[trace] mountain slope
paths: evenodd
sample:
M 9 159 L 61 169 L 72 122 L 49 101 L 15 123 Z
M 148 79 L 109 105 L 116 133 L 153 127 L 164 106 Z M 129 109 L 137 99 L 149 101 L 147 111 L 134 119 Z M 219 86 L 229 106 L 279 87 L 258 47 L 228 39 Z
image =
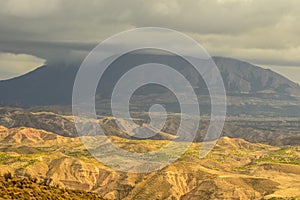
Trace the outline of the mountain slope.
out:
M 3 105 L 31 105 L 71 105 L 73 83 L 79 66 L 43 66 L 29 73 L 19 77 L 4 81 L 0 81 L 0 103 Z M 300 95 L 300 89 L 299 85 L 274 72 L 257 67 L 245 62 L 229 58 L 213 57 L 214 61 L 219 68 L 225 84 L 228 94 L 241 95 L 245 93 L 249 93 L 253 96 L 259 96 L 268 94 L 268 97 L 274 97 L 279 98 Z M 190 80 L 193 86 L 200 88 L 197 92 L 200 94 L 206 91 L 205 84 L 200 76 L 184 61 L 176 56 L 168 55 L 134 54 L 129 54 L 128 56 L 122 57 L 112 64 L 104 78 L 102 87 L 103 91 L 100 92 L 99 96 L 106 97 L 113 86 L 115 81 L 125 72 L 133 66 L 150 62 L 157 62 L 171 66 L 180 71 Z M 152 92 L 151 88 L 146 93 Z
M 236 93 L 251 93 L 255 94 L 264 93 L 282 94 L 289 95 L 300 95 L 300 89 L 299 85 L 276 73 L 268 69 L 263 69 L 257 66 L 252 65 L 252 64 L 234 59 L 229 58 L 215 57 L 214 61 L 220 70 L 223 79 L 226 87 L 229 92 Z
M 76 67 L 52 66 L 43 66 L 35 70 L 19 77 L 14 78 L 9 80 L 0 81 L 0 94 L 1 92 L 0 102 L 5 105 L 63 105 L 71 102 L 71 97 L 74 79 L 77 71 Z

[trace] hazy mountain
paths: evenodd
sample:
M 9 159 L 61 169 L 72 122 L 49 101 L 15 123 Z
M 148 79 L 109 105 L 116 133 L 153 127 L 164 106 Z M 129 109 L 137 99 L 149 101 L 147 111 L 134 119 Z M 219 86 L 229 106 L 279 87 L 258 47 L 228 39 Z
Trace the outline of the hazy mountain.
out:
M 48 66 L 43 66 L 35 70 L 19 77 L 8 80 L 0 81 L 0 90 L 1 96 L 0 98 L 3 104 L 10 105 L 8 104 L 33 105 L 45 105 L 66 104 L 71 102 L 71 97 L 74 78 L 77 71 L 77 67 L 70 67 Z
M 233 93 L 250 93 L 254 94 L 271 93 L 277 95 L 288 95 L 294 96 L 300 95 L 300 86 L 275 72 L 268 69 L 263 69 L 257 66 L 252 65 L 252 64 L 234 59 L 218 57 L 214 57 L 214 61 L 218 67 L 221 72 L 224 82 L 228 92 Z
M 18 105 L 25 106 L 48 105 L 71 105 L 73 83 L 79 66 L 43 66 L 22 76 L 8 80 L 0 81 L 0 104 L 5 105 Z M 218 57 L 213 58 L 220 70 L 223 78 L 228 95 L 237 96 L 246 96 L 263 98 L 282 99 L 289 99 L 300 94 L 300 89 L 299 85 L 276 73 L 270 70 L 263 69 L 252 64 L 234 59 Z M 98 96 L 105 99 L 120 76 L 125 72 L 134 66 L 150 62 L 157 62 L 171 66 L 180 71 L 183 75 L 187 77 L 195 88 L 198 94 L 207 94 L 206 87 L 202 79 L 195 71 L 192 67 L 188 66 L 187 62 L 175 56 L 170 55 L 136 54 L 130 54 L 120 58 L 112 64 L 106 72 L 104 79 L 100 83 L 98 89 Z M 153 92 L 149 87 L 144 95 Z

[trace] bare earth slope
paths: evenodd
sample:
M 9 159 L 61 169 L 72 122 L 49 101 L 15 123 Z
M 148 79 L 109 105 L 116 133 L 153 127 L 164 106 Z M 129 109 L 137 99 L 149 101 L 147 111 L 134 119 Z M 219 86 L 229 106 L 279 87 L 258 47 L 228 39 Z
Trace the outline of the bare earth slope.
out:
M 35 177 L 39 180 L 50 179 L 50 184 L 65 188 L 78 189 L 97 193 L 109 199 L 249 199 L 291 198 L 300 198 L 300 146 L 286 147 L 276 147 L 258 143 L 254 144 L 241 139 L 221 138 L 212 152 L 202 159 L 197 156 L 200 143 L 194 143 L 188 151 L 177 161 L 171 165 L 158 171 L 144 174 L 134 174 L 118 172 L 103 165 L 92 157 L 86 150 L 78 138 L 67 138 L 48 132 L 31 128 L 10 128 L 0 127 L 0 175 L 9 172 L 18 177 Z M 141 152 L 157 150 L 167 144 L 168 140 L 130 140 L 113 136 L 109 139 L 115 144 L 129 151 Z

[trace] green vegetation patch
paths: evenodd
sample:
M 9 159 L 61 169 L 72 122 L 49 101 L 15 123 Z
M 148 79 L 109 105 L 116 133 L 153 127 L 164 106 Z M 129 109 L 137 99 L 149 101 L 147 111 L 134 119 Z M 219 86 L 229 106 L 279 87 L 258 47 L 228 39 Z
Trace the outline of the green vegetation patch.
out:
M 272 151 L 268 154 L 261 158 L 256 161 L 259 162 L 270 162 L 274 163 L 291 164 L 300 165 L 300 158 L 297 152 L 289 148 L 283 148 L 278 150 Z

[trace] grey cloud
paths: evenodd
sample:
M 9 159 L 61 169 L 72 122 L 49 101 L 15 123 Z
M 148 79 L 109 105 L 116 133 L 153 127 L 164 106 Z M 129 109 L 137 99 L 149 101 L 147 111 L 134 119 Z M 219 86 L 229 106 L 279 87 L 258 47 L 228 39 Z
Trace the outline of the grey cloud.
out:
M 149 26 L 158 26 L 175 29 L 189 34 L 198 41 L 213 54 L 224 56 L 233 56 L 239 58 L 246 58 L 264 64 L 279 64 L 300 65 L 300 60 L 299 56 L 290 57 L 286 55 L 277 57 L 285 50 L 293 55 L 300 54 L 299 45 L 300 47 L 300 26 L 296 25 L 300 18 L 300 2 L 296 0 L 279 1 L 269 0 L 198 0 L 176 0 L 172 1 L 166 0 L 132 0 L 122 1 L 100 0 L 49 1 L 45 0 L 39 1 L 26 0 L 22 1 L 9 0 L 0 2 L 0 28 L 0 51 L 7 52 L 32 54 L 44 58 L 49 62 L 73 62 L 72 60 L 80 61 L 97 43 L 113 34 L 136 27 Z

